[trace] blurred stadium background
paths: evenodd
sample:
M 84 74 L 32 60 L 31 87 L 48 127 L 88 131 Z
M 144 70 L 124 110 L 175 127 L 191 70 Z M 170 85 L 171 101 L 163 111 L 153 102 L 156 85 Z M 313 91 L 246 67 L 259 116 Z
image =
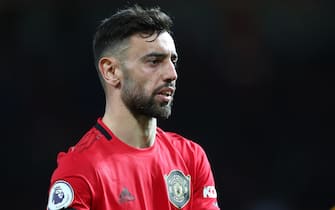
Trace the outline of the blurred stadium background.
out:
M 14 209 L 45 209 L 50 176 L 56 165 L 56 155 L 75 143 L 103 112 L 104 98 L 93 63 L 91 44 L 93 33 L 98 22 L 125 5 L 136 2 L 144 6 L 158 5 L 174 18 L 174 35 L 180 58 L 178 69 L 179 78 L 173 114 L 170 119 L 159 123 L 164 129 L 179 132 L 201 144 L 206 150 L 213 167 L 221 208 L 227 210 L 328 210 L 335 205 L 334 122 L 334 77 L 335 17 L 333 0 L 262 0 L 250 1 L 242 0 L 146 1 L 76 0 L 70 1 L 60 0 L 10 1 L 0 0 L 0 15 L 1 31 L 0 35 L 1 87 L 4 96 L 1 102 L 3 134 L 1 157 L 4 163 L 1 176 L 4 195 L 0 201 Z

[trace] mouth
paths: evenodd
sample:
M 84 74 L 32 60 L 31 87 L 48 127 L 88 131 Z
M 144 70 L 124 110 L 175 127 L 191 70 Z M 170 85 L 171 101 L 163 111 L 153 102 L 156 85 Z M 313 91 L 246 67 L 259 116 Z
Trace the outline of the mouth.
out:
M 163 95 L 168 97 L 173 95 L 173 94 L 175 90 L 175 88 L 171 87 L 165 87 L 161 89 L 158 91 L 158 94 Z
M 165 87 L 161 89 L 157 92 L 157 94 L 158 98 L 163 102 L 170 102 L 172 99 L 174 94 L 175 88 L 171 87 Z

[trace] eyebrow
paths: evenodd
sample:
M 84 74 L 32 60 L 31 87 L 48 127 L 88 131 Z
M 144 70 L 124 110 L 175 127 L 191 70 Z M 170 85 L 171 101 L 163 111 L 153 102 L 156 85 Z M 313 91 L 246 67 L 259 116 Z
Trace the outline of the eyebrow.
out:
M 147 54 L 142 57 L 143 60 L 151 57 L 154 57 L 162 59 L 168 56 L 168 54 L 167 53 L 163 53 L 153 52 L 148 54 Z M 172 53 L 172 58 L 174 59 L 178 59 L 178 55 L 176 53 Z

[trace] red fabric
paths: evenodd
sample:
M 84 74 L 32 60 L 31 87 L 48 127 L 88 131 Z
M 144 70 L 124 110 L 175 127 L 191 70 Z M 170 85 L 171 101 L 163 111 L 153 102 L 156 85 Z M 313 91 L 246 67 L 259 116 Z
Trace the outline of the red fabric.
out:
M 109 141 L 100 130 L 94 127 L 88 131 L 80 141 L 75 146 L 70 148 L 67 153 L 62 152 L 57 157 L 58 165 L 53 174 L 51 180 L 51 185 L 58 180 L 65 180 L 72 186 L 74 193 L 74 200 L 70 206 L 78 210 L 120 210 L 124 209 L 153 210 L 167 210 L 178 209 L 169 201 L 168 190 L 166 180 L 171 171 L 177 171 L 186 176 L 181 180 L 186 180 L 186 177 L 190 177 L 190 199 L 182 209 L 189 210 L 219 209 L 215 204 L 217 199 L 213 196 L 204 196 L 204 188 L 215 185 L 209 162 L 203 149 L 196 143 L 174 133 L 165 132 L 157 127 L 155 143 L 151 147 L 143 149 L 138 149 L 130 146 L 124 143 L 115 136 L 99 118 L 98 121 L 99 125 L 105 129 L 112 137 Z M 172 190 L 177 188 L 170 187 L 169 189 L 176 193 L 180 192 Z M 182 192 L 188 191 L 184 187 Z

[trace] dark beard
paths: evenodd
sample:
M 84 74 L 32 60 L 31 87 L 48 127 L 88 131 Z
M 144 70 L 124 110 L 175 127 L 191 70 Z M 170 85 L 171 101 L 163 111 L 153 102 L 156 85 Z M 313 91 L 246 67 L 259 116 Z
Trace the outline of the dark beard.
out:
M 159 103 L 155 100 L 155 96 L 157 91 L 163 87 L 157 88 L 152 95 L 149 96 L 145 95 L 144 91 L 142 87 L 132 80 L 128 78 L 126 78 L 124 85 L 121 91 L 121 98 L 127 107 L 134 116 L 138 116 L 140 115 L 144 116 L 157 118 L 162 119 L 167 119 L 171 114 L 172 100 L 168 103 Z

